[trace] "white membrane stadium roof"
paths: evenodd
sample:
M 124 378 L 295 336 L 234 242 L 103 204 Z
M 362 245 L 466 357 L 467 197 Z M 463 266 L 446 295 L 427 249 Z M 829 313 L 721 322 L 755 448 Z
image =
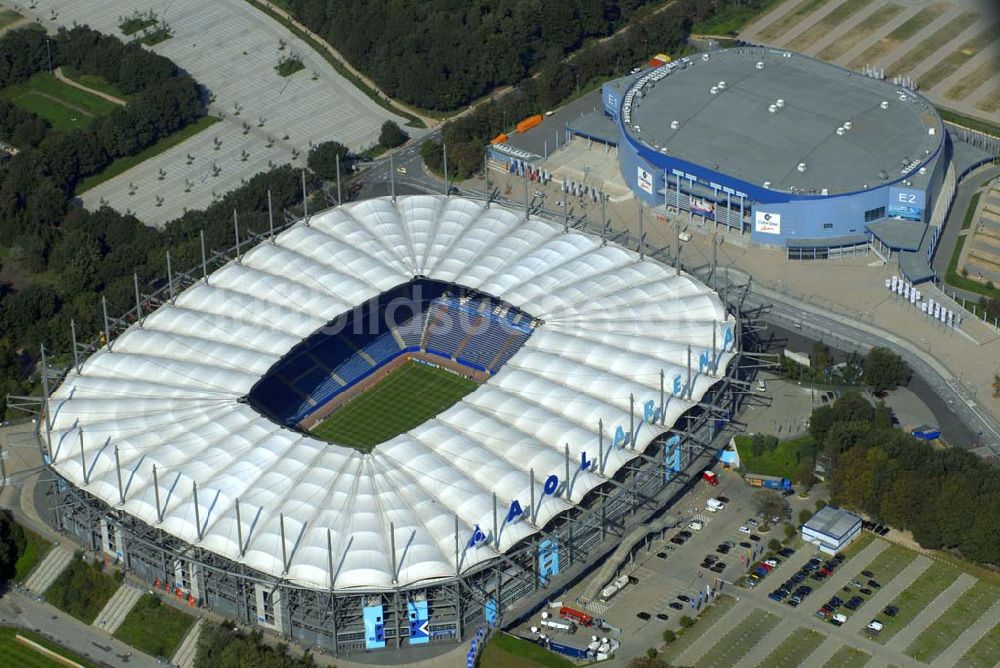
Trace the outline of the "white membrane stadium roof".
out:
M 260 244 L 144 318 L 69 375 L 51 397 L 52 449 L 55 469 L 75 485 L 153 526 L 159 520 L 152 471 L 157 469 L 163 531 L 253 568 L 307 587 L 358 590 L 432 583 L 491 559 L 544 526 L 635 457 L 720 379 L 710 371 L 697 374 L 699 354 L 712 350 L 713 330 L 718 331 L 720 371 L 734 355 L 732 344 L 723 349 L 723 331 L 733 326 L 716 295 L 691 277 L 596 238 L 536 218 L 458 198 L 415 196 L 359 202 L 319 214 Z M 335 316 L 417 276 L 455 283 L 499 297 L 544 322 L 498 374 L 442 414 L 364 454 L 284 428 L 239 401 L 281 356 Z M 642 409 L 649 400 L 660 406 L 660 370 L 666 374 L 665 426 L 643 422 Z M 629 430 L 630 394 L 635 398 L 636 449 L 609 446 L 619 426 Z M 686 380 L 689 344 L 696 368 L 691 396 L 670 396 L 675 376 Z M 581 469 L 581 458 L 598 459 L 598 420 L 604 421 L 605 473 Z M 572 474 L 568 492 L 543 493 L 548 475 L 565 478 L 567 444 Z M 507 508 L 516 499 L 529 516 L 504 524 Z M 492 534 L 494 492 L 502 525 L 498 542 Z M 535 469 L 535 521 L 530 518 L 530 470 Z M 235 502 L 238 498 L 244 549 L 240 549 Z M 477 524 L 488 539 L 469 546 Z M 115 454 L 120 461 L 122 504 Z M 460 549 L 456 564 L 456 516 Z

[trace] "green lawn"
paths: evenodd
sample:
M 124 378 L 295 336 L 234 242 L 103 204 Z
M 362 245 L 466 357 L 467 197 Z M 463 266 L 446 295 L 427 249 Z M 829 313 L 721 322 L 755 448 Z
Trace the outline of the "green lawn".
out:
M 26 541 L 25 551 L 18 559 L 15 566 L 16 572 L 14 579 L 17 582 L 23 582 L 34 568 L 44 557 L 53 545 L 34 532 L 22 526 Z
M 820 646 L 827 636 L 814 630 L 803 627 L 798 627 L 760 664 L 769 668 L 796 668 L 802 665 L 806 658 Z
M 680 656 L 703 635 L 711 629 L 713 625 L 731 609 L 736 603 L 735 598 L 724 595 L 718 597 L 712 605 L 705 608 L 696 617 L 697 623 L 689 628 L 681 628 L 677 633 L 677 640 L 667 646 L 664 652 L 664 658 L 669 661 L 674 661 Z
M 962 656 L 957 665 L 963 668 L 992 668 L 996 666 L 997 657 L 1000 656 L 1000 623 L 998 623 L 978 641 Z
M 194 617 L 161 602 L 156 595 L 146 593 L 136 604 L 115 633 L 114 637 L 152 656 L 172 657 L 183 638 L 195 621 Z
M 756 9 L 744 6 L 729 4 L 715 12 L 713 16 L 704 21 L 696 23 L 691 27 L 691 33 L 701 35 L 726 35 L 735 36 L 746 24 L 769 11 L 782 0 L 767 0 L 762 6 Z
M 815 444 L 811 435 L 806 434 L 796 438 L 780 441 L 775 449 L 764 453 L 759 456 L 754 456 L 750 448 L 751 436 L 737 436 L 736 441 L 740 457 L 742 469 L 748 472 L 763 475 L 779 476 L 792 479 L 803 458 L 813 459 L 815 455 Z
M 919 78 L 919 87 L 928 91 L 956 71 L 978 53 L 989 45 L 1000 32 L 1000 24 L 990 25 L 970 40 L 961 45 L 957 50 L 946 56 Z
M 907 40 L 939 17 L 949 8 L 948 3 L 938 2 L 923 8 L 910 18 L 870 47 L 851 62 L 850 67 L 858 70 L 862 65 L 881 62 L 884 57 L 903 41 Z
M 94 668 L 95 664 L 65 649 L 30 631 L 4 627 L 0 629 L 0 666 L 6 666 L 22 668 L 62 668 L 63 664 L 57 662 L 36 651 L 31 647 L 17 642 L 15 638 L 18 634 L 39 644 L 46 648 L 88 668 Z
M 935 562 L 927 569 L 908 587 L 901 592 L 890 604 L 900 609 L 894 618 L 880 614 L 879 618 L 884 624 L 884 629 L 875 637 L 875 641 L 884 644 L 925 610 L 937 596 L 947 589 L 960 574 L 959 570 L 949 565 Z
M 907 75 L 918 65 L 943 46 L 955 38 L 980 18 L 978 13 L 970 10 L 960 14 L 923 40 L 915 45 L 911 50 L 885 69 L 887 75 Z
M 102 572 L 100 562 L 91 559 L 86 562 L 76 556 L 45 593 L 45 601 L 87 624 L 91 624 L 107 602 L 123 582 L 121 574 L 109 575 Z
M 417 426 L 442 412 L 478 387 L 476 382 L 446 370 L 415 362 L 408 362 L 377 383 L 374 387 L 353 399 L 311 430 L 319 438 L 368 452 L 376 445 Z
M 877 31 L 882 29 L 888 22 L 904 9 L 900 4 L 888 3 L 879 8 L 861 23 L 831 43 L 818 54 L 818 58 L 832 62 L 836 60 Z
M 978 583 L 969 589 L 951 606 L 946 610 L 915 640 L 906 648 L 905 653 L 925 663 L 929 663 L 952 644 L 964 630 L 985 614 L 1000 598 L 1000 589 L 987 585 Z
M 170 135 L 135 155 L 117 159 L 101 172 L 86 178 L 78 185 L 75 194 L 79 195 L 149 159 L 177 145 L 219 121 L 218 117 L 206 116 Z
M 128 96 L 121 92 L 115 85 L 110 83 L 99 75 L 87 74 L 82 73 L 68 66 L 62 66 L 62 73 L 68 78 L 78 83 L 87 87 L 127 101 Z
M 485 668 L 573 668 L 575 664 L 564 658 L 537 645 L 503 633 L 498 633 L 484 648 L 479 660 L 479 665 Z
M 874 573 L 874 579 L 884 587 L 917 557 L 917 553 L 895 544 L 890 544 L 867 565 L 859 570 L 868 570 Z
M 824 664 L 823 668 L 859 668 L 864 665 L 871 659 L 870 655 L 852 647 L 843 646 Z
M 12 85 L 0 90 L 0 95 L 25 110 L 33 113 L 46 120 L 57 129 L 68 131 L 88 126 L 93 120 L 116 109 L 117 105 L 90 93 L 80 90 L 60 81 L 47 72 L 38 72 L 25 82 Z
M 739 664 L 742 658 L 781 621 L 781 617 L 759 609 L 755 609 L 720 639 L 717 644 L 698 661 L 693 665 L 697 668 L 730 668 Z
M 20 14 L 12 10 L 0 8 L 0 29 L 12 24 L 24 17 Z

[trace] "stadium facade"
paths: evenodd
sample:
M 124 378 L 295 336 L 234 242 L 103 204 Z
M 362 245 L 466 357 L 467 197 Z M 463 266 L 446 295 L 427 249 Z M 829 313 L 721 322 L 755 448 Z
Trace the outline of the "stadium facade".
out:
M 679 212 L 750 234 L 754 243 L 787 247 L 790 259 L 825 258 L 871 246 L 885 256 L 898 252 L 929 256 L 936 241 L 937 228 L 928 229 L 929 218 L 940 195 L 950 159 L 951 144 L 939 114 L 924 97 L 902 86 L 779 49 L 743 47 L 690 56 L 603 85 L 603 112 L 614 124 L 610 141 L 617 146 L 622 177 L 638 197 L 651 206 Z
M 47 459 L 60 481 L 59 523 L 85 545 L 158 588 L 236 620 L 335 653 L 462 641 L 483 625 L 508 621 L 583 574 L 614 549 L 623 530 L 660 511 L 710 458 L 743 393 L 734 377 L 740 354 L 740 320 L 725 298 L 679 269 L 596 236 L 483 202 L 435 195 L 346 204 L 292 224 L 246 252 L 219 259 L 220 268 L 197 279 L 184 273 L 107 331 L 107 343 L 85 359 L 77 359 L 48 398 L 40 428 Z M 480 373 L 481 386 L 439 415 L 365 453 L 317 439 L 299 426 L 312 410 L 403 354 L 427 354 Z M 386 316 L 389 301 L 420 286 L 421 293 L 396 320 Z M 374 325 L 359 336 L 340 325 L 351 312 Z M 456 335 L 431 325 L 472 318 Z

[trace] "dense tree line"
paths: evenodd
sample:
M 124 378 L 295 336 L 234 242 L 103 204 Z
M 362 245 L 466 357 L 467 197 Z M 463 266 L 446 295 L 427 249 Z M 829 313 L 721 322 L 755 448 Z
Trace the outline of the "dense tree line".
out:
M 205 624 L 199 637 L 195 665 L 214 668 L 243 668 L 247 666 L 258 668 L 305 668 L 315 665 L 311 654 L 307 652 L 302 659 L 289 656 L 287 646 L 283 645 L 273 648 L 263 643 L 259 632 L 248 634 L 236 633 L 232 631 L 232 622 L 218 624 Z
M 6 509 L 0 509 L 0 582 L 13 579 L 16 573 L 16 565 L 18 560 L 24 552 L 27 545 L 27 541 L 23 529 L 15 520 L 11 512 Z
M 890 413 L 883 404 L 873 405 L 858 394 L 846 394 L 831 406 L 823 406 L 813 411 L 809 430 L 833 461 L 831 492 L 833 501 L 847 508 L 862 512 L 880 522 L 912 532 L 916 540 L 925 548 L 955 550 L 970 560 L 1000 566 L 1000 514 L 991 511 L 1000 506 L 1000 470 L 967 451 L 956 448 L 937 449 L 892 426 Z
M 544 63 L 558 61 L 589 38 L 607 37 L 645 5 L 658 4 L 656 0 L 561 0 L 557 2 L 539 2 L 535 0 L 402 0 L 395 2 L 352 2 L 345 0 L 289 0 L 292 13 L 305 25 L 325 38 L 391 96 L 428 109 L 447 110 L 459 108 L 498 86 L 517 83 Z M 659 48 L 656 41 L 649 42 L 649 49 Z
M 448 147 L 448 166 L 451 178 L 467 178 L 482 169 L 483 148 L 490 140 L 522 118 L 554 108 L 581 90 L 626 73 L 631 68 L 646 61 L 653 53 L 663 51 L 675 55 L 686 49 L 686 42 L 693 22 L 707 17 L 728 3 L 722 0 L 676 0 L 660 11 L 644 13 L 630 21 L 626 29 L 607 40 L 590 42 L 579 49 L 569 58 L 552 58 L 539 65 L 533 76 L 522 81 L 516 89 L 490 102 L 477 106 L 476 110 L 446 124 L 442 131 L 442 138 Z M 442 169 L 442 150 L 439 142 L 429 141 L 422 146 L 422 158 L 431 169 L 440 173 Z M 503 57 L 502 53 L 489 53 L 490 57 Z M 755 4 L 762 4 L 762 0 L 748 0 Z
M 70 132 L 56 131 L 36 117 L 5 104 L 0 105 L 0 139 L 19 147 L 20 153 L 0 166 L 0 245 L 11 246 L 30 269 L 42 269 L 56 229 L 67 212 L 69 199 L 82 178 L 102 171 L 113 159 L 134 154 L 205 115 L 204 96 L 194 80 L 170 61 L 135 44 L 129 44 L 80 25 L 51 37 L 34 30 L 17 30 L 0 37 L 0 87 L 26 80 L 38 72 L 64 64 L 82 73 L 99 75 L 129 96 L 128 105 L 95 120 L 88 129 Z

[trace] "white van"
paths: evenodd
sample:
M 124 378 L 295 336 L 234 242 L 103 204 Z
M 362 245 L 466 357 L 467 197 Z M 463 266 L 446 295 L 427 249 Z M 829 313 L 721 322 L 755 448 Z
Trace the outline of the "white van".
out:
M 696 531 L 700 531 L 704 528 L 704 523 L 700 520 L 694 520 L 688 524 L 688 528 Z
M 725 508 L 725 504 L 715 498 L 709 498 L 706 503 L 706 510 L 710 512 L 716 512 Z

